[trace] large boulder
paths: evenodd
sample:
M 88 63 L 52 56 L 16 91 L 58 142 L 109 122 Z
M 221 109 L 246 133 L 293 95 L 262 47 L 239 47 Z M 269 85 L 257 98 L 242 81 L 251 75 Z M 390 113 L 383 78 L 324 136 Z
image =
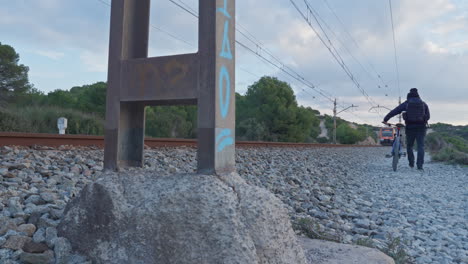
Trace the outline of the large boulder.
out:
M 221 176 L 211 175 L 177 175 L 165 176 L 142 170 L 130 170 L 118 173 L 108 172 L 93 183 L 85 187 L 78 197 L 67 205 L 64 218 L 58 228 L 60 236 L 68 238 L 74 251 L 90 258 L 95 263 L 271 263 L 308 263 L 292 229 L 286 210 L 280 200 L 266 190 L 246 184 L 240 176 L 234 173 Z

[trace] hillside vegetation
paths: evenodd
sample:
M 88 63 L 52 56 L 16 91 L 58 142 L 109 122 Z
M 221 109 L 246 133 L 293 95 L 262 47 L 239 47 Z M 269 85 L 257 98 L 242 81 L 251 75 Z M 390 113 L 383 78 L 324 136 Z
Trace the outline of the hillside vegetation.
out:
M 49 133 L 57 133 L 57 118 L 64 116 L 68 118 L 68 124 L 67 133 L 72 134 L 97 135 L 103 135 L 103 119 L 100 117 L 93 114 L 87 114 L 77 110 L 43 105 L 45 106 L 27 106 L 23 107 L 15 106 L 11 106 L 7 108 L 0 108 L 0 131 L 9 132 Z
M 460 137 L 466 140 L 468 140 L 468 126 L 454 126 L 449 124 L 441 123 L 435 123 L 437 124 L 432 124 L 431 127 L 434 131 L 442 133 L 446 133 L 446 134 Z
M 309 107 L 299 106 L 292 89 L 288 84 L 272 77 L 264 77 L 250 86 L 245 95 L 236 94 L 236 132 L 238 140 L 257 141 L 306 142 L 319 142 L 317 138 L 320 133 L 320 120 L 324 119 L 329 132 L 329 138 L 332 139 L 333 125 L 332 116 L 321 116 L 320 112 Z M 68 91 L 64 90 L 57 90 L 46 94 L 33 89 L 17 97 L 6 105 L 0 108 L 0 131 L 47 133 L 57 133 L 56 120 L 62 116 L 68 118 L 68 126 L 67 133 L 74 134 L 103 135 L 103 121 L 105 117 L 105 105 L 106 83 L 99 82 L 94 84 L 74 87 Z M 158 106 L 146 108 L 146 135 L 152 137 L 197 138 L 197 106 Z M 366 132 L 375 130 L 372 126 L 367 126 L 352 124 L 342 119 L 338 118 L 337 140 L 343 144 L 354 144 L 366 138 Z M 320 139 L 320 142 L 330 142 L 330 140 Z
M 451 163 L 455 163 L 464 165 L 468 165 L 468 140 L 461 137 L 455 135 L 451 135 L 446 132 L 437 132 L 427 135 L 426 141 L 427 147 L 431 154 L 432 159 L 435 161 L 439 161 Z
M 0 66 L 10 72 L 0 75 L 0 131 L 11 132 L 57 133 L 57 127 L 56 122 L 59 117 L 66 117 L 68 121 L 67 133 L 72 134 L 101 135 L 104 133 L 105 106 L 107 84 L 103 82 L 74 87 L 68 90 L 59 89 L 46 94 L 34 88 L 28 81 L 28 67 L 18 64 L 19 56 L 12 47 L 0 44 L 0 53 L 3 57 L 0 61 Z M 332 116 L 321 116 L 319 111 L 298 105 L 294 92 L 288 83 L 281 81 L 276 78 L 264 76 L 250 86 L 245 95 L 236 94 L 236 136 L 238 140 L 257 141 L 306 142 L 318 142 L 325 143 L 331 141 L 333 129 Z M 152 137 L 197 138 L 197 106 L 158 106 L 146 108 L 146 135 Z M 354 144 L 366 138 L 366 132 L 373 131 L 372 127 L 352 124 L 338 117 L 337 139 L 339 143 L 348 144 Z M 329 133 L 329 138 L 317 138 L 321 131 L 319 125 L 323 118 Z

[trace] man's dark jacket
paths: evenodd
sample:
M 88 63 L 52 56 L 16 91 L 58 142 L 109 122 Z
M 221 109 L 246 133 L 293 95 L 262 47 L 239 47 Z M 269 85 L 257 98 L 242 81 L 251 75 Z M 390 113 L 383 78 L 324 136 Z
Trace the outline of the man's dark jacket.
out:
M 384 122 L 386 122 L 393 117 L 407 110 L 408 101 L 409 102 L 415 102 L 422 101 L 417 93 L 412 93 L 411 91 L 408 95 L 408 100 L 403 103 L 390 112 L 384 119 Z M 413 128 L 417 128 L 426 127 L 427 123 L 427 122 L 430 118 L 430 111 L 428 105 L 424 102 L 423 102 L 425 106 L 425 113 L 424 120 L 426 121 L 420 122 L 413 122 L 406 120 L 405 119 L 406 127 L 410 129 Z

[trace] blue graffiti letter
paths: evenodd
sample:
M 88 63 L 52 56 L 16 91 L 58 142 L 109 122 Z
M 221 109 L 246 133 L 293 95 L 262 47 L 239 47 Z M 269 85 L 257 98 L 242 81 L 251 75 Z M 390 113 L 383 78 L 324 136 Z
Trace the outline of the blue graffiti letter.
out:
M 223 65 L 220 70 L 219 85 L 219 101 L 222 119 L 226 119 L 229 110 L 230 102 L 230 76 L 228 71 L 226 67 Z
M 232 131 L 229 129 L 223 129 L 218 135 L 216 139 L 217 148 L 217 152 L 220 152 L 224 150 L 227 146 L 232 145 L 234 144 L 234 140 L 232 136 L 231 135 Z
M 222 13 L 228 18 L 230 19 L 231 17 L 228 12 L 227 9 L 227 0 L 224 0 L 224 7 L 222 8 L 218 8 L 217 10 Z
M 230 60 L 233 58 L 230 45 L 229 34 L 229 21 L 225 21 L 224 30 L 224 34 L 222 44 L 222 50 L 220 54 L 220 56 Z

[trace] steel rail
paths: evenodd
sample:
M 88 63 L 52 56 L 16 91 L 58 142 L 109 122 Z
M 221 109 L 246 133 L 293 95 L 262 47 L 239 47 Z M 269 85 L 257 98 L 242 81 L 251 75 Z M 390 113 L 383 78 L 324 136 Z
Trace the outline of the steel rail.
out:
M 24 133 L 0 132 L 0 146 L 27 146 L 25 147 L 42 146 L 55 147 L 67 145 L 76 146 L 94 146 L 102 148 L 104 145 L 104 136 L 74 135 L 43 134 L 39 133 Z M 284 148 L 289 147 L 323 148 L 350 147 L 380 147 L 376 145 L 353 145 L 306 143 L 271 142 L 245 141 L 236 141 L 236 147 L 280 147 Z M 190 147 L 196 147 L 198 142 L 194 139 L 159 138 L 147 138 L 145 140 L 145 145 L 150 148 L 171 147 L 179 147 L 183 146 Z

